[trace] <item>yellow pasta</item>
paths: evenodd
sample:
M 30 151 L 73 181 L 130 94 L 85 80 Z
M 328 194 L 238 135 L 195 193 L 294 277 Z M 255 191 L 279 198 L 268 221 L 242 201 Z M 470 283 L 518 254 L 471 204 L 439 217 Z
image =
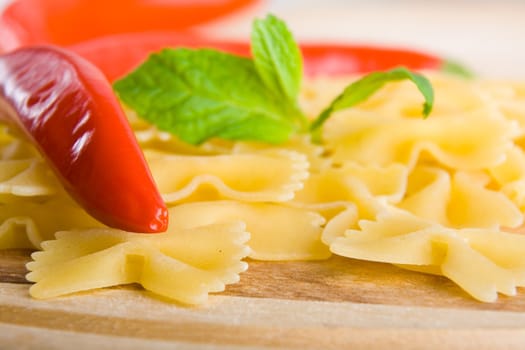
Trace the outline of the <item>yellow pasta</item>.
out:
M 18 196 L 49 196 L 62 191 L 60 186 L 48 167 L 40 159 L 34 158 L 32 159 L 8 160 L 0 161 L 0 190 L 1 198 L 10 197 L 7 195 Z
M 525 210 L 525 154 L 519 146 L 515 146 L 507 152 L 505 161 L 497 166 L 487 169 L 490 175 L 497 188 L 516 204 L 523 213 Z
M 493 302 L 499 294 L 514 295 L 517 287 L 525 286 L 525 236 L 507 231 L 520 229 L 524 223 L 525 197 L 525 84 L 461 79 L 433 72 L 430 76 L 436 93 L 434 110 L 428 119 L 421 119 L 421 96 L 408 81 L 389 84 L 365 102 L 351 109 L 338 111 L 324 126 L 321 144 L 315 144 L 306 136 L 296 136 L 286 143 L 274 146 L 260 143 L 211 140 L 199 146 L 187 145 L 172 135 L 158 130 L 128 111 L 130 121 L 170 212 L 169 232 L 159 235 L 139 235 L 105 228 L 90 217 L 67 197 L 34 149 L 3 127 L 0 131 L 0 248 L 35 248 L 44 250 L 34 254 L 28 278 L 37 282 L 31 289 L 32 296 L 44 298 L 120 284 L 137 283 L 154 293 L 189 304 L 205 302 L 208 293 L 223 290 L 226 283 L 235 283 L 246 266 L 245 257 L 262 260 L 321 260 L 335 254 L 352 258 L 391 263 L 403 268 L 446 276 L 478 300 Z M 322 78 L 305 81 L 299 103 L 309 116 L 315 117 L 354 77 L 335 79 Z
M 322 225 L 324 224 L 324 218 L 317 213 L 297 208 L 287 207 L 280 204 L 260 203 L 244 203 L 233 201 L 217 201 L 213 202 L 200 202 L 180 205 L 170 210 L 171 227 L 188 228 L 210 223 L 237 220 L 245 222 L 251 237 L 248 243 L 251 249 L 250 257 L 259 260 L 316 260 L 328 258 L 331 254 L 327 246 L 321 242 Z
M 299 191 L 291 202 L 292 205 L 307 208 L 324 212 L 329 218 L 351 205 L 355 206 L 358 211 L 359 218 L 373 218 L 382 207 L 384 201 L 382 197 L 397 196 L 398 186 L 403 189 L 404 185 L 404 180 L 399 182 L 398 174 L 396 168 L 388 169 L 381 169 L 379 168 L 369 169 L 370 174 L 379 171 L 393 176 L 381 178 L 382 184 L 377 187 L 387 190 L 379 196 L 374 196 L 368 186 L 369 182 L 362 179 L 358 171 L 355 172 L 353 167 L 330 169 L 317 174 L 312 174 L 305 183 L 303 190 Z
M 379 116 L 357 114 L 347 115 L 342 115 L 338 118 L 337 135 L 327 131 L 325 135 L 328 147 L 334 151 L 334 162 L 343 163 L 349 160 L 365 165 L 376 165 L 383 166 L 393 163 L 401 163 L 411 167 L 418 161 L 422 154 L 427 153 L 445 166 L 460 169 L 475 169 L 497 165 L 503 161 L 505 152 L 512 147 L 512 141 L 517 125 L 511 121 L 503 121 L 499 119 L 491 118 L 487 111 L 479 111 L 466 115 L 457 115 L 440 118 L 430 118 L 426 120 L 410 118 L 400 120 Z
M 507 92 L 505 104 L 495 101 L 495 96 L 483 89 L 489 86 L 473 82 L 463 82 L 463 91 L 454 89 L 457 81 L 451 80 L 449 85 L 446 77 L 438 80 L 444 89 L 437 89 L 436 102 L 436 114 L 424 121 L 414 119 L 411 113 L 398 108 L 388 107 L 391 113 L 372 117 L 367 109 L 340 114 L 327 129 L 325 136 L 329 147 L 334 150 L 334 162 L 340 164 L 357 161 L 364 167 L 376 167 L 399 163 L 407 165 L 406 188 L 399 203 L 392 200 L 363 215 L 357 210 L 357 216 L 350 210 L 342 214 L 336 227 L 340 231 L 344 224 L 348 224 L 345 236 L 336 234 L 334 229 L 327 225 L 326 241 L 334 253 L 348 257 L 392 263 L 415 270 L 441 274 L 451 279 L 477 299 L 484 301 L 495 301 L 498 292 L 510 295 L 516 294 L 516 287 L 524 284 L 525 261 L 522 257 L 525 249 L 525 236 L 501 231 L 500 227 L 520 227 L 523 223 L 523 211 L 524 151 L 518 142 L 523 134 L 520 107 L 525 100 L 509 102 L 515 95 Z M 400 102 L 412 99 L 411 93 L 397 90 L 395 94 Z M 461 98 L 451 99 L 446 90 L 448 84 Z M 513 105 L 513 114 L 501 107 Z M 517 253 L 506 256 L 503 252 L 508 250 Z M 382 109 L 373 105 L 374 112 Z
M 464 172 L 457 172 L 451 175 L 445 170 L 435 167 L 416 167 L 409 178 L 406 196 L 398 206 L 419 216 L 450 227 L 492 227 L 500 225 L 508 227 L 517 227 L 523 223 L 523 215 L 517 206 L 505 194 L 486 188 L 489 179 L 487 175 Z
M 82 209 L 68 198 L 58 196 L 45 200 L 31 200 L 31 198 L 22 198 L 8 203 L 0 204 L 0 249 L 18 248 L 27 249 L 39 249 L 42 241 L 53 239 L 56 232 L 70 229 L 102 227 L 102 225 L 90 216 Z
M 290 151 L 279 150 L 253 154 L 220 155 L 214 156 L 189 156 L 171 155 L 150 151 L 145 154 L 156 182 L 166 202 L 171 203 L 225 198 L 256 202 L 282 202 L 293 198 L 294 192 L 302 188 L 302 183 L 308 176 L 308 163 L 304 155 Z
M 107 229 L 99 229 L 79 231 L 59 232 L 55 241 L 47 241 L 42 244 L 43 251 L 32 254 L 34 261 L 28 264 L 30 272 L 26 278 L 37 283 L 30 288 L 30 294 L 36 298 L 49 298 L 86 290 L 123 284 L 138 283 L 148 290 L 156 294 L 189 304 L 199 304 L 207 299 L 208 293 L 223 291 L 226 284 L 235 283 L 239 278 L 238 274 L 247 269 L 247 264 L 241 260 L 249 254 L 249 248 L 244 244 L 250 237 L 244 228 L 244 224 L 236 222 L 227 224 L 214 224 L 186 230 L 170 229 L 167 233 L 157 234 L 139 234 Z
M 318 172 L 330 167 L 331 159 L 324 156 L 325 149 L 322 146 L 312 143 L 308 135 L 294 136 L 288 141 L 275 147 L 275 148 L 297 152 L 306 156 L 309 164 L 309 172 Z M 247 154 L 263 152 L 268 151 L 268 145 L 263 143 L 249 142 L 243 141 L 245 142 L 235 142 L 230 151 L 234 153 Z
M 525 260 L 522 255 L 525 248 L 525 236 L 502 232 L 497 229 L 451 229 L 396 210 L 391 210 L 378 217 L 377 221 L 361 221 L 359 230 L 348 230 L 344 237 L 338 238 L 332 243 L 331 248 L 335 253 L 354 258 L 393 263 L 409 269 L 439 273 L 449 278 L 479 300 L 490 302 L 497 300 L 497 292 L 509 295 L 515 295 L 517 286 L 525 286 Z

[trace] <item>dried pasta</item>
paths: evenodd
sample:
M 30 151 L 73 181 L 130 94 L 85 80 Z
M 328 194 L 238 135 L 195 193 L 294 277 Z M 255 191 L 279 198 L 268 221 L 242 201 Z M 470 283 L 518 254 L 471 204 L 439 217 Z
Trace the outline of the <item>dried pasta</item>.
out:
M 167 203 L 178 203 L 184 201 L 194 201 L 226 198 L 254 202 L 281 202 L 289 200 L 294 197 L 294 192 L 301 188 L 303 180 L 308 177 L 308 163 L 304 155 L 292 151 L 278 150 L 252 154 L 241 154 L 206 156 L 181 156 L 149 151 L 146 156 L 155 180 Z
M 246 223 L 247 230 L 251 235 L 249 245 L 251 249 L 250 258 L 260 260 L 316 260 L 328 258 L 331 254 L 328 248 L 321 240 L 322 227 L 325 218 L 315 212 L 297 208 L 289 207 L 275 203 L 244 203 L 236 201 L 210 201 L 185 204 L 172 208 L 170 212 L 170 218 L 173 222 L 172 227 L 189 228 L 209 223 L 231 220 L 241 220 Z
M 525 247 L 525 236 L 501 232 L 497 229 L 451 229 L 397 210 L 392 210 L 378 217 L 376 221 L 361 221 L 359 230 L 348 230 L 344 237 L 337 238 L 330 247 L 334 253 L 360 259 L 394 263 L 406 268 L 422 271 L 431 271 L 448 277 L 477 299 L 488 302 L 496 301 L 498 292 L 508 295 L 516 295 L 516 286 L 525 287 L 525 262 L 523 258 Z
M 496 300 L 499 294 L 514 295 L 517 287 L 525 286 L 525 235 L 518 233 L 525 222 L 525 84 L 463 79 L 440 73 L 430 73 L 436 96 L 433 114 L 425 120 L 420 117 L 421 97 L 411 84 L 403 82 L 389 84 L 365 102 L 354 108 L 337 112 L 324 126 L 321 144 L 313 144 L 307 136 L 296 136 L 285 144 L 274 146 L 259 143 L 212 140 L 198 146 L 187 145 L 172 135 L 158 130 L 128 111 L 129 119 L 164 198 L 170 207 L 170 227 L 167 233 L 159 235 L 142 235 L 107 229 L 90 217 L 67 197 L 36 152 L 21 138 L 4 127 L 0 133 L 0 248 L 37 248 L 28 278 L 36 282 L 30 289 L 34 297 L 45 298 L 119 284 L 138 283 L 151 292 L 190 304 L 205 302 L 208 293 L 222 291 L 225 284 L 238 282 L 240 273 L 248 267 L 244 257 L 262 260 L 316 260 L 329 258 L 331 254 L 394 264 L 402 268 L 446 276 L 476 299 L 488 302 Z M 317 78 L 304 82 L 301 98 L 302 109 L 314 118 L 353 77 Z
M 523 215 L 514 202 L 503 193 L 486 188 L 490 179 L 486 174 L 470 173 L 461 171 L 450 174 L 445 170 L 434 167 L 416 167 L 410 175 L 408 188 L 405 197 L 398 206 L 419 216 L 450 227 L 494 227 L 500 225 L 508 227 L 517 227 L 523 223 Z
M 34 158 L 32 159 L 8 160 L 0 161 L 0 192 L 5 202 L 9 196 L 49 196 L 61 191 L 59 186 L 55 178 L 47 167 L 40 159 Z
M 36 298 L 47 298 L 97 288 L 133 283 L 138 283 L 148 290 L 156 294 L 189 304 L 198 304 L 205 301 L 209 292 L 219 292 L 224 290 L 226 284 L 238 282 L 240 272 L 246 270 L 247 264 L 241 260 L 249 254 L 249 248 L 244 244 L 250 238 L 241 222 L 232 223 L 216 224 L 185 230 L 171 229 L 165 233 L 155 235 L 130 233 L 109 229 L 100 229 L 58 232 L 55 240 L 42 243 L 43 251 L 32 254 L 34 261 L 28 264 L 30 272 L 26 277 L 31 281 L 38 282 L 30 288 L 30 294 Z
M 0 205 L 0 249 L 40 249 L 42 241 L 53 239 L 56 232 L 66 230 L 70 230 L 78 227 L 87 228 L 103 227 L 100 223 L 94 219 L 69 199 L 57 197 L 42 201 L 19 200 Z
M 461 81 L 453 78 L 438 76 L 436 86 L 436 113 L 428 120 L 415 120 L 411 111 L 402 109 L 413 99 L 412 93 L 401 84 L 393 88 L 396 102 L 388 102 L 387 113 L 377 97 L 366 106 L 350 112 L 342 112 L 327 128 L 324 136 L 333 154 L 334 164 L 357 163 L 364 167 L 383 167 L 394 164 L 406 165 L 406 186 L 399 201 L 394 196 L 380 202 L 377 195 L 366 198 L 374 210 L 359 210 L 363 196 L 357 198 L 357 214 L 350 209 L 335 217 L 339 222 L 327 226 L 323 236 L 333 253 L 353 258 L 393 263 L 402 267 L 424 272 L 441 274 L 449 278 L 478 300 L 490 302 L 496 300 L 498 293 L 514 295 L 518 286 L 525 286 L 525 235 L 503 231 L 507 229 L 517 229 L 523 225 L 523 210 L 524 150 L 520 144 L 523 134 L 523 107 L 525 103 L 522 85 L 505 85 L 504 101 L 499 101 L 500 96 L 493 91 L 494 86 L 487 82 Z M 362 182 L 357 182 L 355 193 L 361 186 L 361 193 L 369 193 Z M 382 109 L 380 116 L 370 114 Z M 346 223 L 344 234 L 339 233 Z M 451 99 L 451 90 L 457 95 Z

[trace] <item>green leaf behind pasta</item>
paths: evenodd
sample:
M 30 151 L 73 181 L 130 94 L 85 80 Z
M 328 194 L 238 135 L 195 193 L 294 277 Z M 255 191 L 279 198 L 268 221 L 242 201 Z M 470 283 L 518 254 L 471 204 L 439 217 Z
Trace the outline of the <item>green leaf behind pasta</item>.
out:
M 434 93 L 431 83 L 425 77 L 420 74 L 412 72 L 402 66 L 385 72 L 374 72 L 369 74 L 347 86 L 343 92 L 335 98 L 329 106 L 321 112 L 319 116 L 312 122 L 310 129 L 316 138 L 320 137 L 317 133 L 319 129 L 330 116 L 333 112 L 354 106 L 364 101 L 387 83 L 397 81 L 408 79 L 414 83 L 423 96 L 425 101 L 423 105 L 423 114 L 425 117 L 429 115 L 433 107 Z

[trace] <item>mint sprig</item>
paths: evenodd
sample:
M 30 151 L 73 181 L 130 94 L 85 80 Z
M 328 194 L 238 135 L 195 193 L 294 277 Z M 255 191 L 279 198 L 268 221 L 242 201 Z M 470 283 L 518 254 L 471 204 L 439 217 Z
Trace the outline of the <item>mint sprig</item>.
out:
M 401 67 L 385 72 L 374 72 L 351 84 L 311 123 L 299 108 L 298 100 L 303 72 L 302 56 L 298 46 L 284 22 L 270 14 L 265 19 L 254 21 L 252 36 L 252 60 L 211 49 L 165 49 L 152 55 L 134 71 L 114 84 L 114 88 L 122 101 L 144 119 L 165 131 L 169 131 L 190 144 L 198 144 L 215 137 L 232 140 L 244 140 L 259 141 L 277 144 L 287 141 L 293 134 L 310 132 L 314 141 L 320 141 L 321 127 L 333 112 L 354 106 L 366 99 L 388 82 L 409 79 L 415 84 L 425 99 L 423 113 L 426 117 L 431 111 L 433 103 L 433 92 L 431 84 L 425 77 Z
M 310 131 L 313 135 L 315 141 L 320 141 L 320 134 L 319 130 L 326 120 L 336 111 L 352 107 L 368 99 L 374 93 L 387 83 L 408 79 L 414 83 L 425 99 L 423 106 L 422 114 L 425 118 L 430 114 L 433 105 L 434 97 L 433 89 L 431 83 L 422 75 L 414 73 L 403 67 L 399 67 L 385 72 L 374 72 L 369 74 L 346 87 L 343 92 L 334 99 L 328 107 L 324 109 L 316 119 L 310 124 Z
M 266 86 L 255 69 L 252 60 L 208 49 L 197 50 L 183 49 L 165 49 L 153 55 L 132 73 L 114 84 L 114 88 L 124 103 L 136 111 L 139 116 L 161 129 L 175 134 L 181 139 L 191 144 L 199 144 L 213 137 L 236 140 L 241 139 L 254 139 L 271 143 L 285 142 L 296 130 L 294 123 L 288 118 L 289 106 L 282 104 L 280 96 Z
M 274 16 L 270 15 L 264 20 L 258 19 L 254 21 L 253 29 L 251 37 L 251 49 L 254 63 L 258 73 L 267 86 L 267 87 L 288 99 L 292 105 L 297 103 L 297 97 L 300 91 L 303 74 L 303 65 L 301 52 L 291 33 L 287 28 L 285 24 Z

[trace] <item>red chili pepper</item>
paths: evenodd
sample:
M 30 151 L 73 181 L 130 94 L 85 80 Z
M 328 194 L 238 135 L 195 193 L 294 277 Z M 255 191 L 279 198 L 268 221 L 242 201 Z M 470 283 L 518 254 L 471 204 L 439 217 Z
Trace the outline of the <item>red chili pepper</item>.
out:
M 69 48 L 92 62 L 102 70 L 110 81 L 122 76 L 130 71 L 146 59 L 149 54 L 166 47 L 189 47 L 193 48 L 210 47 L 245 56 L 250 56 L 250 47 L 248 43 L 220 41 L 189 33 L 165 32 L 146 32 L 144 33 L 129 33 L 102 37 L 74 45 Z M 305 74 L 310 76 L 321 75 L 343 75 L 391 69 L 396 66 L 402 65 L 414 70 L 431 69 L 437 70 L 442 68 L 446 61 L 442 59 L 432 55 L 410 50 L 366 46 L 311 44 L 301 44 L 304 60 Z
M 182 0 L 159 1 L 139 0 L 15 0 L 0 17 L 0 51 L 12 49 L 20 46 L 44 43 L 63 45 L 74 45 L 70 48 L 93 62 L 112 80 L 126 73 L 145 59 L 150 52 L 169 46 L 204 47 L 212 47 L 243 55 L 249 55 L 249 46 L 245 43 L 216 41 L 180 31 L 194 25 L 202 23 L 259 2 L 261 0 L 202 0 L 194 2 Z M 302 48 L 305 60 L 305 72 L 309 75 L 326 74 L 335 75 L 370 72 L 376 70 L 385 70 L 400 65 L 413 69 L 440 69 L 447 62 L 435 56 L 409 50 L 362 46 L 303 44 Z
M 68 45 L 104 35 L 129 32 L 137 32 L 161 30 L 179 30 L 209 21 L 254 4 L 258 0 L 201 0 L 197 1 L 181 0 L 155 1 L 149 0 L 16 0 L 8 6 L 0 17 L 0 51 L 7 51 L 23 45 L 30 45 L 46 43 L 61 45 Z
M 109 83 L 97 68 L 82 58 L 64 50 L 49 46 L 25 48 L 0 56 L 0 117 L 15 124 L 22 129 L 38 148 L 61 180 L 66 190 L 94 217 L 109 226 L 135 232 L 160 232 L 166 230 L 168 221 L 167 209 L 159 194 L 133 133 Z

